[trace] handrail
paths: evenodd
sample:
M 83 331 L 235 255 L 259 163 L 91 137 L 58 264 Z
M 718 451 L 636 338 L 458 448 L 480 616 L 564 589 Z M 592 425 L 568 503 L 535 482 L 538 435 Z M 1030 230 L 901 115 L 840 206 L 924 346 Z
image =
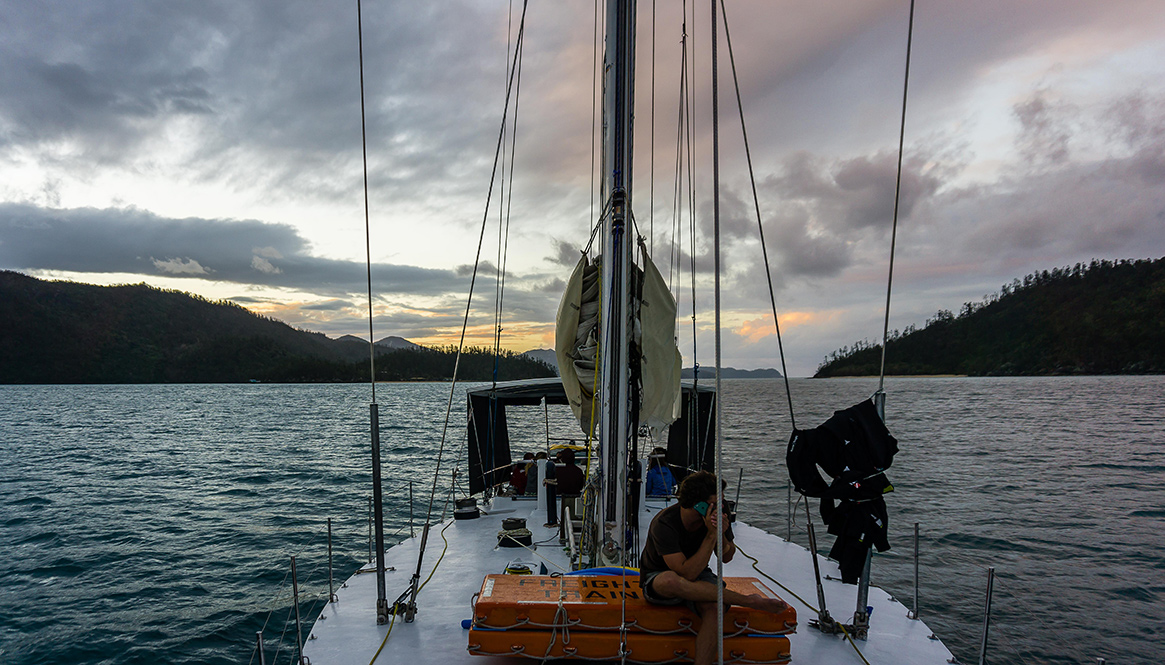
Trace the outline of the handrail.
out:
M 563 497 L 561 512 L 562 516 L 560 523 L 565 531 L 565 537 L 567 542 L 568 558 L 571 563 L 572 569 L 575 569 L 575 558 L 578 553 L 574 536 L 573 521 L 571 518 L 571 511 L 567 509 L 565 497 Z M 581 565 L 581 555 L 579 558 Z

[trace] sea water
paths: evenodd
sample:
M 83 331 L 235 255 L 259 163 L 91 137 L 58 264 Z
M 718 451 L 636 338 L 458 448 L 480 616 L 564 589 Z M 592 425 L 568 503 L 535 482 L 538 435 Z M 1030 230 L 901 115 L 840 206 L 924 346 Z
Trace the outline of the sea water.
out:
M 0 661 L 7 663 L 257 663 L 256 633 L 263 632 L 267 662 L 292 663 L 296 639 L 290 559 L 294 556 L 304 634 L 328 593 L 327 519 L 331 517 L 336 585 L 368 559 L 369 385 L 0 386 Z M 874 557 L 873 580 L 911 607 L 913 594 L 913 523 L 921 523 L 920 615 L 965 663 L 977 660 L 988 566 L 997 571 L 988 654 L 991 663 L 1165 663 L 1165 530 L 1165 377 L 888 379 L 887 421 L 901 446 L 889 475 L 897 491 L 888 496 L 892 550 Z M 443 490 L 464 450 L 464 386 L 456 387 L 446 431 L 450 384 L 379 384 L 388 540 L 396 543 L 422 524 L 433 484 L 432 467 L 444 438 Z M 791 425 L 783 382 L 767 380 L 725 381 L 723 474 L 733 495 L 740 479 L 740 519 L 804 544 L 804 503 L 790 529 L 783 456 Z M 809 428 L 874 392 L 876 379 L 792 380 L 796 426 Z M 563 413 L 515 409 L 514 448 L 535 450 L 551 437 L 577 436 Z M 830 608 L 835 616 L 847 617 L 853 608 Z M 440 513 L 445 493 L 438 490 L 434 512 Z

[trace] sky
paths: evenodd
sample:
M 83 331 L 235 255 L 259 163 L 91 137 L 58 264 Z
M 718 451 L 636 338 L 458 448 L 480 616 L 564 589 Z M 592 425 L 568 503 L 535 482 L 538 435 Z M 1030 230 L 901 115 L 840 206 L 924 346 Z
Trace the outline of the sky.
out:
M 504 267 L 501 341 L 509 349 L 551 348 L 561 287 L 588 241 L 595 213 L 594 2 L 530 2 L 526 11 L 520 78 L 508 112 L 503 169 L 493 168 L 522 4 L 508 0 L 367 1 L 362 5 L 369 199 L 366 249 L 356 4 L 291 0 L 76 0 L 0 1 L 0 269 L 97 284 L 146 283 L 233 302 L 298 327 L 334 336 L 368 334 L 367 255 L 371 258 L 374 336 L 397 335 L 425 345 L 457 342 L 472 282 L 468 342 L 489 345 L 494 335 L 499 265 Z M 1099 259 L 1165 257 L 1165 14 L 1158 0 L 919 1 L 915 13 L 889 327 L 921 326 L 941 308 L 956 311 L 1030 272 Z M 771 277 L 790 375 L 810 376 L 826 354 L 857 341 L 880 339 L 886 296 L 909 12 L 908 0 L 727 1 L 726 8 L 770 270 L 765 269 L 724 33 L 720 39 L 722 364 L 742 368 L 781 367 L 765 272 Z M 639 0 L 633 207 L 637 228 L 661 270 L 676 286 L 684 364 L 714 365 L 713 222 L 709 3 Z M 675 206 L 681 57 L 686 49 L 693 73 L 689 99 L 691 170 Z

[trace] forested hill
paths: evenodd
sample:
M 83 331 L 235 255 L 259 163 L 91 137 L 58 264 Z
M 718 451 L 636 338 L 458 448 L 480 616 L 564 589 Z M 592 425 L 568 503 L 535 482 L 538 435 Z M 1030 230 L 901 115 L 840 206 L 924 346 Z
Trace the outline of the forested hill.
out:
M 0 383 L 116 383 L 273 381 L 277 382 L 368 381 L 368 346 L 364 343 L 329 339 L 321 334 L 298 330 L 276 320 L 256 315 L 230 302 L 213 302 L 185 293 L 155 288 L 144 284 L 108 287 L 61 281 L 44 281 L 12 271 L 0 271 Z M 381 380 L 441 380 L 451 378 L 455 349 L 387 349 L 377 355 L 377 378 Z M 499 361 L 499 380 L 553 376 L 553 369 L 533 359 L 507 352 Z M 472 349 L 463 354 L 460 375 L 462 380 L 490 380 L 495 360 L 488 350 Z
M 940 311 L 921 328 L 892 333 L 887 347 L 886 374 L 899 375 L 948 374 L 1016 376 L 1025 375 L 1165 373 L 1165 258 L 1156 260 L 1099 261 L 1032 274 L 1004 286 L 1001 291 L 977 303 L 964 304 L 958 316 L 947 310 Z M 878 375 L 882 345 L 860 342 L 829 355 L 818 369 L 816 377 Z

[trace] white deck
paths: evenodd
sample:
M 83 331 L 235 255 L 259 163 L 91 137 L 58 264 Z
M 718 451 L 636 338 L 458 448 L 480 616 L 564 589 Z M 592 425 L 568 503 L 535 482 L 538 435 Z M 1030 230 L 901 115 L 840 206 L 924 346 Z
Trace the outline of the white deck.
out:
M 480 519 L 447 522 L 432 528 L 421 581 L 432 571 L 444 548 L 441 531 L 449 545 L 429 583 L 418 595 L 416 620 L 408 625 L 398 616 L 376 663 L 470 663 L 478 665 L 521 662 L 513 658 L 472 656 L 466 651 L 468 632 L 460 623 L 472 616 L 471 601 L 486 574 L 501 573 L 510 561 L 545 563 L 549 571 L 568 568 L 566 555 L 557 538 L 557 530 L 543 527 L 547 514 L 534 499 L 495 498 Z M 390 627 L 376 625 L 376 576 L 374 572 L 355 574 L 337 593 L 338 600 L 325 606 L 303 651 L 313 665 L 369 665 Z M 869 640 L 856 643 L 871 665 L 944 665 L 953 656 L 942 643 L 929 637 L 933 632 L 921 621 L 908 619 L 907 610 L 881 589 L 870 588 L 868 605 L 873 607 Z M 816 592 L 809 550 L 738 521 L 733 527 L 738 548 L 759 560 L 758 568 L 779 581 L 810 603 L 816 604 Z M 844 638 L 823 635 L 807 625 L 817 614 L 755 571 L 750 560 L 739 553 L 725 568 L 725 576 L 756 576 L 797 609 L 800 626 L 790 637 L 793 663 L 823 665 L 863 662 Z M 420 535 L 387 550 L 386 566 L 396 568 L 386 573 L 387 598 L 390 603 L 405 590 L 416 566 Z M 524 517 L 536 541 L 550 541 L 536 546 L 535 553 L 523 548 L 497 548 L 496 536 L 505 517 Z M 842 621 L 851 620 L 856 600 L 856 587 L 834 579 L 823 581 L 830 614 Z M 641 533 L 645 535 L 651 518 L 666 504 L 651 499 L 642 510 Z M 837 564 L 819 557 L 823 575 L 839 578 Z

